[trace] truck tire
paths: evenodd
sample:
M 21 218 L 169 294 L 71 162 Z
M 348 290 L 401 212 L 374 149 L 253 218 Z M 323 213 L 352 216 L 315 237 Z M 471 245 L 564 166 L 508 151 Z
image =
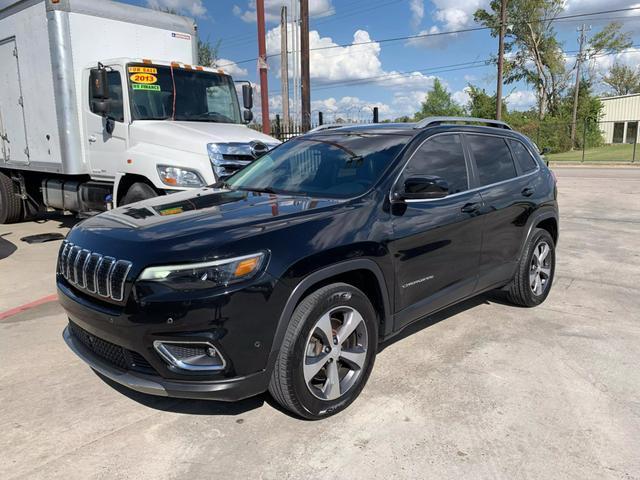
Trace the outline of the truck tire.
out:
M 321 288 L 306 296 L 294 310 L 279 352 L 269 386 L 270 393 L 279 404 L 301 417 L 312 420 L 320 419 L 338 413 L 352 403 L 363 389 L 372 370 L 376 354 L 378 338 L 377 328 L 378 317 L 370 301 L 362 291 L 346 283 L 334 283 Z
M 12 180 L 2 172 L 0 172 L 0 224 L 13 223 L 22 220 L 22 200 L 14 194 L 14 189 Z
M 142 182 L 136 182 L 131 185 L 124 196 L 119 204 L 119 206 L 125 205 L 144 200 L 158 196 L 157 192 L 154 188 L 147 184 Z

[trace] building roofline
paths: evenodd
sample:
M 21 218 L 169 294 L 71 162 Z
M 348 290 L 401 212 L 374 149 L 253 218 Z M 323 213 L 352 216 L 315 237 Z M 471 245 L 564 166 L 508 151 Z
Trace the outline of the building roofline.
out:
M 603 97 L 598 97 L 599 100 L 609 100 L 623 98 L 631 97 L 640 96 L 640 93 L 634 93 L 632 94 L 622 95 Z

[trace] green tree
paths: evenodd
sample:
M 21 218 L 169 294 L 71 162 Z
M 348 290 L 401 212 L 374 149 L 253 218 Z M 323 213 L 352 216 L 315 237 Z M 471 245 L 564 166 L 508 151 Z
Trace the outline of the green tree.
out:
M 469 83 L 467 90 L 470 99 L 466 107 L 468 114 L 473 117 L 495 119 L 496 115 L 496 95 L 491 96 L 484 90 Z M 506 116 L 506 106 L 503 101 L 503 112 Z
M 614 95 L 626 95 L 636 93 L 640 93 L 640 69 L 631 67 L 617 63 L 615 63 L 610 69 L 607 74 L 603 76 L 602 80 L 606 85 L 612 89 L 611 94 Z
M 436 77 L 432 88 L 428 93 L 421 105 L 421 110 L 415 113 L 415 121 L 431 116 L 459 116 L 464 114 L 463 108 L 454 101 L 451 94 Z
M 207 67 L 216 67 L 219 56 L 218 58 L 218 53 L 220 45 L 220 40 L 214 45 L 211 44 L 208 37 L 206 40 L 198 39 L 198 64 Z
M 524 81 L 534 87 L 537 95 L 539 116 L 543 118 L 549 111 L 553 112 L 556 108 L 560 93 L 566 84 L 566 73 L 564 65 L 564 58 L 560 43 L 557 41 L 553 21 L 564 10 L 564 0 L 509 0 L 507 8 L 507 22 L 509 27 L 505 36 L 505 53 L 510 54 L 505 61 L 505 83 Z M 501 0 L 492 0 L 489 11 L 482 9 L 477 10 L 474 15 L 475 20 L 481 24 L 490 28 L 493 36 L 499 35 Z

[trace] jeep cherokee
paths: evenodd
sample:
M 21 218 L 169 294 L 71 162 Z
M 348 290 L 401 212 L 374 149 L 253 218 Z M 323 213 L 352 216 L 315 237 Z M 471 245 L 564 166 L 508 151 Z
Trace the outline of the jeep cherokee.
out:
M 556 181 L 530 140 L 498 121 L 433 117 L 414 124 L 383 124 L 351 126 L 315 132 L 287 141 L 226 180 L 211 187 L 159 197 L 112 210 L 77 224 L 60 248 L 57 271 L 58 296 L 70 319 L 63 336 L 70 348 L 100 374 L 136 391 L 175 397 L 237 400 L 268 391 L 282 406 L 303 417 L 316 420 L 346 408 L 361 392 L 372 369 L 378 345 L 415 321 L 465 299 L 493 289 L 505 289 L 513 303 L 531 308 L 545 301 L 554 277 L 558 222 Z

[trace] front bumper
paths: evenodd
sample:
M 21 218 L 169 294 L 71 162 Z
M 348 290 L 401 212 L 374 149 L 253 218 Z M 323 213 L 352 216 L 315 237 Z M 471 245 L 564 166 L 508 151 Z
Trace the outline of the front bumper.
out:
M 270 377 L 264 371 L 243 377 L 237 377 L 227 380 L 211 382 L 195 381 L 173 381 L 154 376 L 119 369 L 111 365 L 89 350 L 71 334 L 68 326 L 63 333 L 63 338 L 70 349 L 94 370 L 104 376 L 117 383 L 133 390 L 152 395 L 181 398 L 200 399 L 208 399 L 226 401 L 235 401 L 250 397 L 266 391 Z

